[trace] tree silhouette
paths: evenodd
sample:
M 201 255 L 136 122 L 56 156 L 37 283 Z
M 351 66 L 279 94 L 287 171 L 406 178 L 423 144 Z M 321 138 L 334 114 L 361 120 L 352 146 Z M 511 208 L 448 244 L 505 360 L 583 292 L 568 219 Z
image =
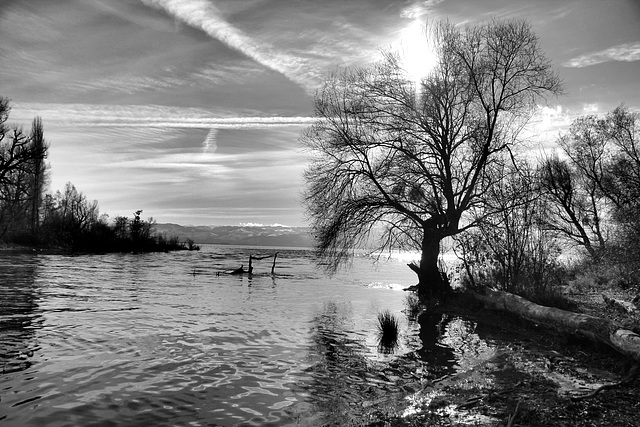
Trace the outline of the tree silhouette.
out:
M 448 285 L 438 269 L 440 241 L 476 225 L 476 218 L 492 213 L 485 201 L 486 191 L 500 179 L 498 166 L 510 155 L 519 133 L 537 102 L 544 96 L 561 93 L 561 83 L 540 48 L 537 38 L 527 23 L 520 21 L 493 21 L 484 25 L 460 28 L 444 21 L 431 27 L 438 60 L 437 64 L 417 86 L 406 74 L 397 55 L 387 53 L 382 61 L 368 68 L 346 70 L 331 77 L 315 97 L 316 123 L 306 130 L 301 140 L 312 152 L 311 164 L 305 175 L 307 183 L 304 199 L 312 224 L 320 256 L 332 270 L 348 260 L 352 250 L 381 229 L 376 249 L 400 248 L 421 250 L 420 265 L 409 264 L 419 278 L 419 294 L 426 298 L 448 292 Z M 483 215 L 468 215 L 472 211 Z
M 38 209 L 46 175 L 46 165 L 44 161 L 49 151 L 42 135 L 42 123 L 40 119 L 35 118 L 30 136 L 19 127 L 7 125 L 10 109 L 9 100 L 0 96 L 0 238 L 4 237 L 10 231 L 14 234 L 25 233 L 29 230 L 33 232 L 38 218 Z
M 640 114 L 632 112 L 622 105 L 602 117 L 590 115 L 577 118 L 559 141 L 563 156 L 562 160 L 558 156 L 547 159 L 541 167 L 541 180 L 551 207 L 550 214 L 547 218 L 547 226 L 556 231 L 567 240 L 583 247 L 594 261 L 599 261 L 621 243 L 625 248 L 617 254 L 627 256 L 630 252 L 640 253 L 640 245 L 636 244 L 640 235 L 640 149 L 639 139 Z
M 40 207 L 44 193 L 47 180 L 47 166 L 45 162 L 45 155 L 37 156 L 32 159 L 31 196 L 31 232 L 35 235 L 38 230 L 40 219 Z M 33 146 L 33 150 L 37 153 L 42 153 L 46 155 L 48 148 L 44 138 L 43 125 L 40 117 L 36 117 L 33 121 L 31 130 L 30 139 Z

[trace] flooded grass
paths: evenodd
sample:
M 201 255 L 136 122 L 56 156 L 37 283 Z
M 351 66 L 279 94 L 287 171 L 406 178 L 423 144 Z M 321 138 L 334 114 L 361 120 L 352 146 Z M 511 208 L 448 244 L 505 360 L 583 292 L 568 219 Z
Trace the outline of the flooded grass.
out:
M 385 354 L 393 354 L 399 345 L 398 341 L 399 339 L 399 321 L 390 311 L 386 310 L 378 314 L 377 318 L 378 320 L 378 352 Z

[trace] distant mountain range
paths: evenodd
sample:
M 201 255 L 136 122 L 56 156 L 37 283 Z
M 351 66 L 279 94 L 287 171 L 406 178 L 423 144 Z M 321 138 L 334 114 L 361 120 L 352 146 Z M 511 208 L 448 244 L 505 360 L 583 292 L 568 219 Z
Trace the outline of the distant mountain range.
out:
M 225 244 L 257 246 L 313 247 L 314 243 L 308 227 L 261 226 L 185 226 L 169 223 L 160 223 L 155 225 L 156 232 L 171 237 L 176 236 L 182 241 L 190 239 L 199 244 Z

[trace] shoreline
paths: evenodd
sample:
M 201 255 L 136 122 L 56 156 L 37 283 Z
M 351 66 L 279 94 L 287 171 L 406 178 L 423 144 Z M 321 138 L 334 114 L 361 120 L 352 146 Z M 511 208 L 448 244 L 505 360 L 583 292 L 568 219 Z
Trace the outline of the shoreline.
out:
M 457 425 L 507 425 L 509 419 L 514 419 L 513 425 L 623 426 L 634 426 L 640 409 L 636 396 L 640 393 L 639 381 L 607 389 L 591 397 L 584 397 L 602 385 L 615 383 L 626 374 L 625 358 L 611 350 L 518 318 L 490 310 L 450 312 L 450 319 L 462 321 L 452 326 L 445 324 L 446 333 L 438 339 L 436 346 L 449 345 L 456 349 L 455 365 L 444 375 L 438 374 L 436 365 L 432 365 L 415 351 L 400 355 L 377 373 L 383 379 L 381 388 L 370 387 L 361 391 L 359 404 L 332 401 L 332 406 L 303 404 L 291 408 L 289 415 L 297 421 L 287 426 L 342 425 L 374 426 L 385 425 L 416 427 L 426 425 L 452 426 Z M 465 322 L 475 324 L 469 333 L 455 334 Z M 421 328 L 431 328 L 431 324 L 424 325 L 421 318 Z
M 25 253 L 38 252 L 43 250 L 33 246 L 15 244 L 13 243 L 8 243 L 0 242 L 0 253 L 12 252 L 17 253 Z

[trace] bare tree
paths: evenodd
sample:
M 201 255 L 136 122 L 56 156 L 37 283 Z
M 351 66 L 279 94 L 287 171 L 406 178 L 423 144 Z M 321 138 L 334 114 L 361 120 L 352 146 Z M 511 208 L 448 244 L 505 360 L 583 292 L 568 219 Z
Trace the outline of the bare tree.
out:
M 54 196 L 49 195 L 45 196 L 43 206 L 43 214 L 44 220 L 42 226 L 44 233 L 48 235 L 48 240 L 57 242 L 64 245 L 73 246 L 75 239 L 90 231 L 93 226 L 99 222 L 99 209 L 97 200 L 89 201 L 83 193 L 78 191 L 72 183 L 68 182 L 65 186 L 63 194 L 58 190 Z
M 601 128 L 610 143 L 609 151 L 613 153 L 612 159 L 608 162 L 602 191 L 612 205 L 612 212 L 611 219 L 616 228 L 616 261 L 623 262 L 632 268 L 633 276 L 637 276 L 637 272 L 640 268 L 640 113 L 631 111 L 622 105 L 607 114 L 602 121 Z
M 618 212 L 619 216 L 624 216 L 629 214 L 640 206 L 640 113 L 631 111 L 623 106 L 619 106 L 607 115 L 599 124 L 599 129 L 609 143 L 607 148 L 614 153 L 608 165 L 602 187 L 603 193 L 614 205 Z
M 17 127 L 11 127 L 6 124 L 10 110 L 9 101 L 5 98 L 0 97 L 0 184 L 12 184 L 12 172 L 23 170 L 28 170 L 30 165 L 37 159 L 45 159 L 47 152 L 46 146 L 42 144 L 39 146 L 35 145 L 30 137 L 23 132 L 21 128 Z
M 25 134 L 21 128 L 7 125 L 10 110 L 9 101 L 5 98 L 0 97 L 0 238 L 6 235 L 8 231 L 19 232 L 26 231 L 33 219 L 29 213 L 33 209 L 34 203 L 32 199 L 35 169 L 43 178 L 46 171 L 44 160 L 47 155 L 47 147 L 42 136 L 42 122 L 37 118 L 38 129 L 33 129 L 31 135 Z
M 553 157 L 546 160 L 541 169 L 542 184 L 551 202 L 551 214 L 547 218 L 548 226 L 559 232 L 567 239 L 585 248 L 594 260 L 599 260 L 610 247 L 609 239 L 615 231 L 618 235 L 631 232 L 640 236 L 640 221 L 635 220 L 640 212 L 640 149 L 638 138 L 639 116 L 620 106 L 604 117 L 597 117 L 592 115 L 580 117 L 574 121 L 568 131 L 559 140 L 564 159 Z
M 541 97 L 561 92 L 561 83 L 540 48 L 537 38 L 527 23 L 520 21 L 494 22 L 461 29 L 447 22 L 438 23 L 431 28 L 437 51 L 438 61 L 434 68 L 416 87 L 403 71 L 399 57 L 388 53 L 384 60 L 368 68 L 347 70 L 330 78 L 315 98 L 315 111 L 319 120 L 304 133 L 302 141 L 312 152 L 312 162 L 306 173 L 307 188 L 304 197 L 321 257 L 334 269 L 347 260 L 353 248 L 363 242 L 381 225 L 383 232 L 377 241 L 379 249 L 404 248 L 419 249 L 422 255 L 419 265 L 409 265 L 418 274 L 420 295 L 426 297 L 448 292 L 448 285 L 437 268 L 441 240 L 475 225 L 480 215 L 468 215 L 471 211 L 490 213 L 484 195 L 500 178 L 495 172 L 516 142 L 518 133 Z
M 591 156 L 589 162 L 584 156 L 577 167 L 575 160 L 562 160 L 557 155 L 544 160 L 540 170 L 541 186 L 549 203 L 545 221 L 547 228 L 559 233 L 562 238 L 585 249 L 593 260 L 598 261 L 606 249 L 608 232 L 603 223 L 603 218 L 606 207 L 604 198 L 598 188 L 598 182 L 585 175 L 585 170 L 594 164 Z M 565 145 L 565 149 L 573 159 L 578 159 L 579 155 Z
M 456 244 L 455 251 L 461 261 L 466 273 L 466 279 L 472 287 L 484 286 L 497 288 L 509 292 L 524 293 L 529 296 L 535 296 L 552 284 L 556 258 L 559 253 L 556 241 L 556 232 L 545 227 L 544 219 L 548 214 L 546 203 L 542 197 L 536 169 L 525 161 L 518 164 L 505 164 L 501 175 L 503 179 L 487 191 L 488 204 L 493 205 L 492 210 L 495 214 L 483 218 L 475 229 L 454 237 Z

